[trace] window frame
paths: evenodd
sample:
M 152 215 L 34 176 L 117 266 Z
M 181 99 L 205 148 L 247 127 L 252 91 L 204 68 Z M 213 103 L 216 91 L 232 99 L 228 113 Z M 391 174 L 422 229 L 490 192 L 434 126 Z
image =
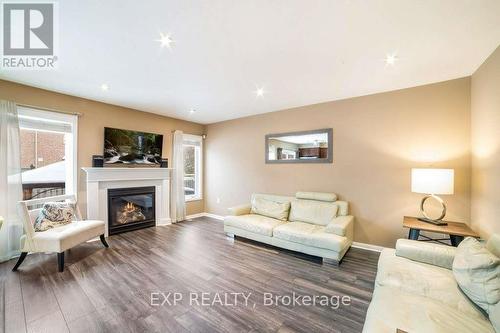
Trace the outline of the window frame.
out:
M 286 160 L 287 159 L 289 159 L 288 156 L 288 155 L 292 155 L 294 157 L 291 159 L 296 159 L 296 155 L 297 155 L 296 151 L 295 151 L 288 149 L 283 149 L 282 153 L 286 154 L 287 156 Z
M 203 200 L 203 140 L 202 136 L 198 135 L 188 134 L 183 134 L 183 152 L 185 146 L 195 146 L 195 194 L 191 195 L 185 195 L 185 202 L 198 201 Z M 198 146 L 189 144 L 189 142 L 198 142 L 199 144 L 199 150 L 196 149 Z
M 25 128 L 35 130 L 53 132 L 59 132 L 48 126 L 45 128 L 38 128 L 22 127 L 21 124 L 25 118 L 28 123 L 30 119 L 43 119 L 48 120 L 47 123 L 63 123 L 71 125 L 71 143 L 67 144 L 65 142 L 65 156 L 72 158 L 66 166 L 65 195 L 71 195 L 78 196 L 78 161 L 77 157 L 78 137 L 78 115 L 61 113 L 22 106 L 18 106 L 18 115 L 20 128 Z M 72 151 L 69 155 L 68 150 L 71 146 Z

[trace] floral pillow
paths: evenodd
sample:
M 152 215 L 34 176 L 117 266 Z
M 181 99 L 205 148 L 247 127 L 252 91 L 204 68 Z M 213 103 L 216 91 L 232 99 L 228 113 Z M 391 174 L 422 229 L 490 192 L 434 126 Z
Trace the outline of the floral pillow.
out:
M 36 232 L 40 232 L 45 231 L 49 229 L 59 227 L 71 223 L 74 215 L 75 210 L 75 206 L 73 203 L 61 202 L 48 202 L 50 203 L 45 203 L 34 223 L 34 228 Z

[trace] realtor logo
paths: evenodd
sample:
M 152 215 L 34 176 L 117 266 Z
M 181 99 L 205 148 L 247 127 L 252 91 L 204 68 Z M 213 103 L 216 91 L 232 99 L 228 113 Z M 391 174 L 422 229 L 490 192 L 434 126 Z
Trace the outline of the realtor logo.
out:
M 5 1 L 2 5 L 2 17 L 3 21 L 2 44 L 3 48 L 1 66 L 2 69 L 53 69 L 57 60 L 56 51 L 56 34 L 57 30 L 56 11 L 56 3 L 50 2 L 18 2 L 14 3 Z

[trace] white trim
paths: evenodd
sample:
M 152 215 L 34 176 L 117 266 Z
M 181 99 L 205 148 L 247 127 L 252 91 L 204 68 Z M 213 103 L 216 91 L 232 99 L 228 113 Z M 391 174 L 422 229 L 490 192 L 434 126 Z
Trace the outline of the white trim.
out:
M 203 140 L 201 135 L 188 134 L 184 133 L 183 136 L 183 141 L 189 141 L 198 142 L 202 143 Z
M 224 216 L 216 215 L 217 214 L 206 213 L 205 211 L 204 216 L 207 217 L 208 217 L 216 219 L 222 221 L 224 220 Z
M 353 242 L 352 246 L 350 247 L 357 248 L 372 251 L 376 252 L 380 252 L 386 247 L 370 244 L 357 242 Z
M 199 213 L 186 216 L 186 219 L 191 219 L 201 217 L 208 217 L 216 219 L 222 221 L 224 220 L 224 216 L 213 214 L 205 212 L 201 212 L 203 213 Z
M 171 218 L 167 218 L 169 219 L 163 219 L 162 221 L 158 221 L 157 225 L 156 225 L 157 227 L 168 226 L 173 224 Z
M 35 108 L 20 106 L 18 108 L 19 117 L 22 119 L 41 124 L 40 128 L 33 126 L 27 126 L 26 128 L 31 130 L 52 131 L 57 130 L 58 132 L 65 133 L 65 155 L 66 159 L 65 164 L 66 169 L 65 190 L 65 194 L 73 194 L 76 198 L 78 195 L 78 154 L 78 116 L 73 114 L 59 113 Z M 68 144 L 67 140 L 71 140 L 72 141 Z M 68 156 L 71 149 L 71 156 Z M 63 128 L 57 129 L 57 127 L 65 127 Z M 46 125 L 42 124 L 46 121 Z M 66 128 L 70 126 L 70 130 Z
M 22 129 L 34 130 L 43 132 L 56 133 L 72 133 L 71 124 L 67 122 L 63 122 L 42 118 L 35 118 L 25 115 L 21 114 L 19 117 L 19 127 Z M 22 114 L 26 112 L 21 110 Z
M 192 219 L 206 216 L 205 213 L 199 213 L 195 214 L 189 215 L 186 216 L 186 220 L 188 220 Z
M 203 200 L 203 197 L 202 196 L 186 195 L 185 196 L 185 202 L 199 201 Z
M 107 203 L 108 197 L 108 189 L 130 187 L 155 186 L 156 213 L 156 226 L 172 224 L 172 220 L 170 216 L 170 174 L 173 169 L 163 168 L 111 168 L 93 167 L 91 168 L 81 168 L 86 173 L 87 203 L 87 219 L 108 221 L 108 207 Z M 106 223 L 105 235 L 108 236 L 108 224 Z
M 82 170 L 86 172 L 88 182 L 111 181 L 130 180 L 128 179 L 139 180 L 147 180 L 164 179 L 169 180 L 172 169 L 171 168 L 135 167 L 136 168 L 119 167 L 115 168 L 111 167 L 83 167 Z
M 350 246 L 352 247 L 376 252 L 380 252 L 386 247 L 371 244 L 356 242 L 352 242 L 354 243 Z M 224 220 L 224 216 L 214 214 L 205 212 L 201 213 L 190 215 L 185 218 L 190 219 L 191 219 L 199 217 L 208 217 L 216 219 L 222 221 Z
M 74 115 L 68 115 L 66 118 L 70 121 L 72 128 L 72 133 L 71 137 L 72 143 L 72 166 L 66 168 L 72 168 L 73 175 L 72 180 L 72 188 L 70 188 L 69 194 L 75 195 L 75 198 L 78 198 L 78 154 L 78 116 Z M 68 190 L 68 186 L 66 186 L 66 191 Z M 65 136 L 65 140 L 66 138 L 69 136 Z
M 186 202 L 196 201 L 200 201 L 204 199 L 201 197 L 196 197 L 187 195 L 185 196 Z

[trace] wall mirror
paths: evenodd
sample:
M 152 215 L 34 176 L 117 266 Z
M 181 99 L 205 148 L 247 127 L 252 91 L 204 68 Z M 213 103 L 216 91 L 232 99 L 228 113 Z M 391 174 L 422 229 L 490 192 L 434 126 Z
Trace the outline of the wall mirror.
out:
M 272 134 L 266 135 L 265 143 L 266 151 L 266 163 L 332 163 L 333 159 L 333 131 L 330 127 L 329 129 L 322 129 L 306 131 Z

